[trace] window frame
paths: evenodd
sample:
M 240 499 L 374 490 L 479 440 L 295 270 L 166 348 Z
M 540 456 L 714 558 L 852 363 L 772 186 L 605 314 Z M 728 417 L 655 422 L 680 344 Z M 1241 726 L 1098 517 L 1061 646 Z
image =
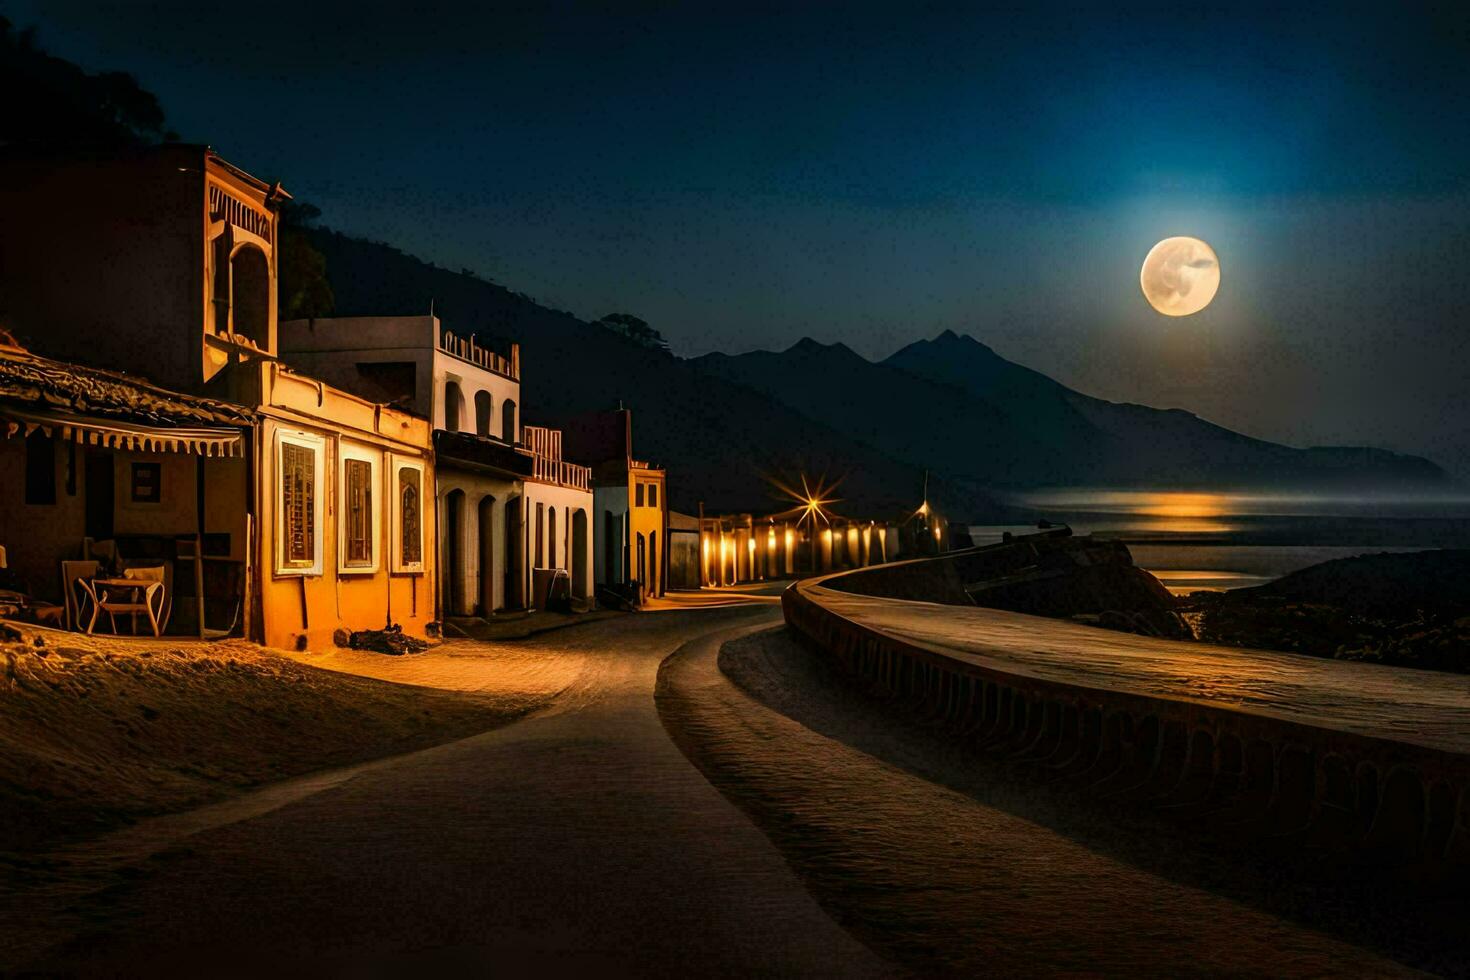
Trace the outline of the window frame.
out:
M 310 577 L 323 575 L 323 529 L 325 516 L 326 478 L 325 463 L 327 440 L 323 435 L 297 430 L 277 429 L 274 452 L 273 508 L 276 534 L 274 572 L 277 577 Z M 284 458 L 286 445 L 312 450 L 314 454 L 312 508 L 312 561 L 308 564 L 288 564 L 287 553 Z
M 381 568 L 382 516 L 382 452 L 369 446 L 345 440 L 339 440 L 337 493 L 338 573 L 345 575 L 358 575 L 375 574 Z M 349 461 L 364 462 L 369 465 L 368 485 L 369 501 L 369 527 L 370 561 L 365 564 L 349 564 L 348 551 L 349 511 L 347 470 Z
M 387 492 L 393 502 L 389 527 L 389 569 L 393 574 L 420 574 L 426 571 L 426 518 L 432 508 L 433 499 L 429 493 L 425 461 L 421 458 L 389 453 L 386 477 Z M 403 551 L 402 504 L 399 479 L 403 469 L 415 470 L 418 474 L 419 508 L 419 560 L 415 562 L 403 562 L 402 557 Z

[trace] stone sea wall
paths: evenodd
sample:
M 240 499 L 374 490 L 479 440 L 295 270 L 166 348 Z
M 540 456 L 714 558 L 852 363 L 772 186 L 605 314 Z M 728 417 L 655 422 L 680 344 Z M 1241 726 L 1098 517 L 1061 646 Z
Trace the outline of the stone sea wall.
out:
M 916 599 L 925 588 L 935 587 L 941 603 L 958 604 L 976 567 L 1031 566 L 1027 554 L 1000 555 L 1024 542 L 808 580 L 787 589 L 782 601 L 787 624 L 873 694 L 905 703 L 922 719 L 946 727 L 981 751 L 1020 764 L 1038 779 L 1073 787 L 1080 798 L 1122 800 L 1165 810 L 1172 818 L 1197 822 L 1210 832 L 1279 843 L 1344 860 L 1438 875 L 1470 865 L 1470 755 L 1336 729 L 1331 724 L 1290 721 L 1238 707 L 1091 687 L 1013 673 L 946 653 L 840 615 L 822 601 L 833 590 L 871 596 Z M 994 576 L 990 588 L 1004 589 L 1003 576 Z

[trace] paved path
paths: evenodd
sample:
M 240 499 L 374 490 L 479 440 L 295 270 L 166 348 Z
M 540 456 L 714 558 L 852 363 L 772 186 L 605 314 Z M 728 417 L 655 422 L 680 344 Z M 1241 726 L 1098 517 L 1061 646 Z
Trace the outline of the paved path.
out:
M 861 596 L 806 582 L 802 586 L 825 607 L 857 623 L 953 657 L 1012 673 L 1095 688 L 1209 702 L 1308 724 L 1462 753 L 1470 752 L 1470 675 L 1338 661 L 1274 652 L 1163 640 L 993 609 Z
M 652 695 L 659 663 L 695 635 L 773 623 L 780 610 L 767 603 L 736 608 L 640 615 L 554 633 L 509 649 L 518 659 L 538 650 L 565 675 L 565 689 L 552 710 L 480 736 L 368 766 L 262 805 L 253 793 L 211 818 L 142 865 L 122 869 L 113 888 L 79 899 L 67 918 L 76 925 L 75 937 L 25 964 L 40 969 L 257 974 L 289 965 L 294 974 L 314 965 L 333 973 L 394 973 L 497 968 L 518 974 L 769 975 L 879 976 L 892 970 L 825 916 L 767 839 L 686 760 L 662 729 Z M 494 671 L 497 647 L 458 642 L 417 658 L 359 658 L 351 666 L 405 682 L 475 689 Z
M 920 975 L 1276 976 L 1397 975 L 1413 972 L 1357 944 L 1350 928 L 1336 938 L 1266 907 L 1287 882 L 1232 882 L 1233 899 L 1187 879 L 1217 877 L 1165 839 L 1149 844 L 1092 824 L 1084 813 L 1058 818 L 1043 799 L 1026 798 L 949 735 L 902 721 L 847 686 L 811 649 L 781 630 L 752 634 L 721 647 L 714 639 L 696 640 L 666 662 L 659 679 L 659 704 L 671 731 L 704 772 L 764 828 L 830 912 L 858 935 Z M 1329 889 L 1303 897 L 1315 906 L 1333 902 Z

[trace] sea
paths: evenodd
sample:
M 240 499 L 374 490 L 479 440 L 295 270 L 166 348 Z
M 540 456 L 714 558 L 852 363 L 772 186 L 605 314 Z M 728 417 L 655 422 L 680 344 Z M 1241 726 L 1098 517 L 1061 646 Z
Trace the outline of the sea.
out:
M 1037 519 L 1070 526 L 1075 533 L 1126 542 L 1136 564 L 1152 573 L 1175 594 L 1256 586 L 1320 562 L 1365 554 L 1470 547 L 1470 496 L 1345 495 L 1151 490 L 1066 489 L 1036 492 L 1015 497 L 1010 502 L 1038 515 Z M 1035 525 L 972 525 L 971 533 L 976 545 L 997 542 L 1006 531 L 1017 534 L 1035 531 Z

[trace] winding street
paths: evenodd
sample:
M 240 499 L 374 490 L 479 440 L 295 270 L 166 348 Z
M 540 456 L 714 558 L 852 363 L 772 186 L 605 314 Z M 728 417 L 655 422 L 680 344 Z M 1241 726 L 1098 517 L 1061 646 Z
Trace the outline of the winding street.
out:
M 9 968 L 137 974 L 196 972 L 235 975 L 313 968 L 334 975 L 495 969 L 515 974 L 760 975 L 876 976 L 992 965 L 1010 970 L 1190 970 L 1208 946 L 1216 949 L 1206 968 L 1237 972 L 1394 972 L 1398 966 L 1338 940 L 1196 889 L 1174 886 L 863 751 L 861 739 L 822 734 L 742 692 L 715 667 L 721 644 L 779 623 L 780 607 L 765 597 L 734 605 L 664 610 L 573 627 L 515 643 L 450 642 L 415 658 L 385 658 L 343 651 L 308 662 L 407 683 L 463 690 L 546 683 L 560 689 L 550 708 L 511 725 L 438 747 L 256 791 L 191 814 L 158 818 L 92 847 L 94 883 L 47 916 L 51 937 Z M 500 670 L 510 652 L 537 669 Z

